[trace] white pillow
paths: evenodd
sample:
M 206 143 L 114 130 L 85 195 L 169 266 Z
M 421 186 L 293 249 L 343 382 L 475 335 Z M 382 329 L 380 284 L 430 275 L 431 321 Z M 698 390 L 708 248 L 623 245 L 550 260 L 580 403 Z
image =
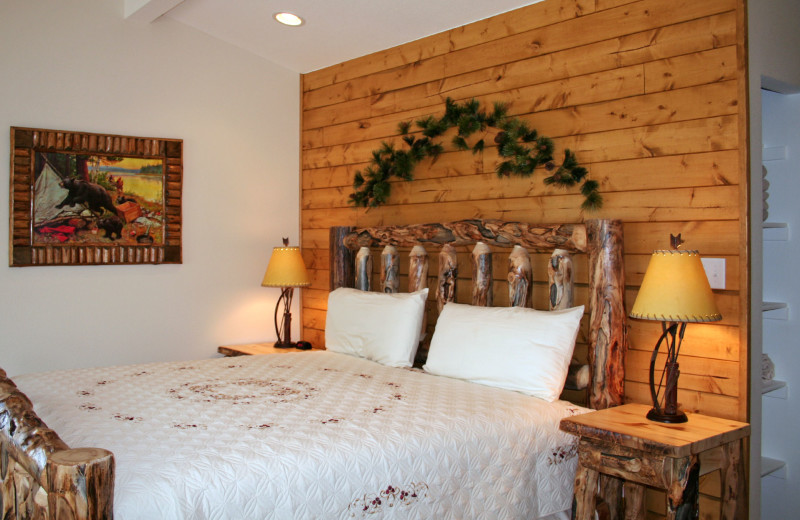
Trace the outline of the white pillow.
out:
M 462 379 L 491 386 L 517 391 L 552 402 L 558 398 L 563 388 L 583 312 L 583 306 L 557 311 L 541 311 L 518 307 L 500 308 L 482 307 L 451 303 L 447 303 L 440 314 L 433 336 L 424 370 L 433 374 Z
M 412 293 L 387 293 L 369 292 L 346 288 L 339 288 L 329 293 L 325 333 L 326 349 L 369 359 L 388 366 L 401 367 L 408 367 L 412 366 L 419 342 L 423 315 L 428 292 L 428 288 Z

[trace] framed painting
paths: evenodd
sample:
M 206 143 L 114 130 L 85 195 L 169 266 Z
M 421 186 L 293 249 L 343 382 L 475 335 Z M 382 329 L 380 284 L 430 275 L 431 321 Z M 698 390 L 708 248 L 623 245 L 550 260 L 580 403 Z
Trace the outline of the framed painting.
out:
M 182 140 L 124 136 L 54 130 L 11 127 L 10 252 L 10 266 L 182 263 L 181 233 L 182 221 L 181 197 L 183 172 L 182 159 Z

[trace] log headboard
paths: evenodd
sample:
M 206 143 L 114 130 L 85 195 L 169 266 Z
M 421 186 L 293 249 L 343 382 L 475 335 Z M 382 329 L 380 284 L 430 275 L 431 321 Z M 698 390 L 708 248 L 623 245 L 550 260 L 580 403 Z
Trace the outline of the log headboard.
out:
M 552 253 L 548 268 L 550 309 L 572 307 L 572 254 L 586 254 L 589 275 L 587 304 L 589 319 L 588 355 L 590 379 L 586 404 L 595 410 L 623 404 L 624 358 L 627 347 L 626 313 L 624 307 L 624 280 L 622 222 L 617 220 L 590 220 L 582 224 L 539 225 L 495 220 L 463 220 L 455 222 L 366 228 L 334 227 L 330 229 L 330 288 L 353 287 L 363 290 L 371 290 L 372 256 L 368 248 L 384 248 L 381 254 L 380 291 L 396 293 L 399 289 L 399 268 L 397 248 L 409 248 L 408 291 L 415 291 L 428 286 L 428 248 L 439 248 L 437 281 L 435 296 L 438 309 L 455 298 L 458 268 L 455 246 L 472 246 L 472 305 L 492 305 L 492 248 L 509 248 L 509 301 L 511 305 L 528 306 L 532 282 L 529 253 Z

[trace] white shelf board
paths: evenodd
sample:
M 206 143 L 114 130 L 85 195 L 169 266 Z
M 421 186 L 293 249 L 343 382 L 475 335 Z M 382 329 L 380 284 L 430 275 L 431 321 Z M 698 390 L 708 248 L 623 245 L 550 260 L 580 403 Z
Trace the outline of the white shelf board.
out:
M 786 146 L 778 146 L 774 147 L 764 147 L 762 151 L 762 162 L 766 162 L 780 160 L 785 160 L 787 155 L 786 150 Z
M 761 457 L 761 477 L 764 477 L 768 475 L 779 478 L 786 479 L 786 463 L 781 460 L 774 459 L 767 457 Z
M 763 318 L 777 320 L 788 320 L 789 313 L 788 304 L 784 302 L 770 302 L 766 301 L 762 303 L 762 308 Z
M 789 233 L 788 224 L 781 222 L 763 222 L 763 240 L 768 241 L 787 241 Z
M 784 400 L 788 398 L 788 391 L 787 382 L 779 380 L 762 381 L 762 395 L 766 397 L 784 399 Z

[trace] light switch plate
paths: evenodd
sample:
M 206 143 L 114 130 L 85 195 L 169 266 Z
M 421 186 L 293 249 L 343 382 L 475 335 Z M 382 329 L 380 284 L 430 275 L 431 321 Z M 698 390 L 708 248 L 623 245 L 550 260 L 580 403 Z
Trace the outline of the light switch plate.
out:
M 710 287 L 713 289 L 725 289 L 725 258 L 701 258 L 702 263 L 709 281 Z

